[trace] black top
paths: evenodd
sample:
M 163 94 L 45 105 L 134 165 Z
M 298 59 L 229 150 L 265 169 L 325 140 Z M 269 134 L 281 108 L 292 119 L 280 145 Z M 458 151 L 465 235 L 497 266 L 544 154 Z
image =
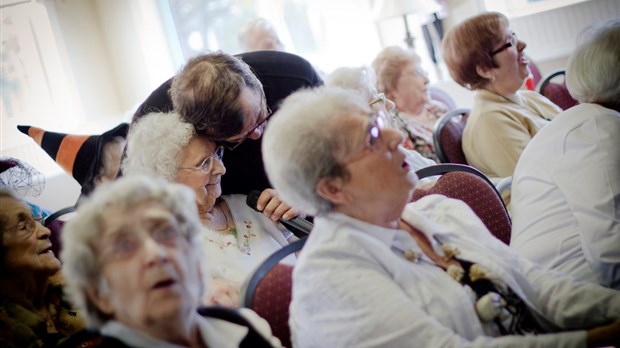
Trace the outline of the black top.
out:
M 278 109 L 282 100 L 295 91 L 302 88 L 309 88 L 322 85 L 323 81 L 311 64 L 303 58 L 293 54 L 277 51 L 257 51 L 234 55 L 247 63 L 261 82 L 264 90 L 268 106 L 274 112 Z M 224 156 L 224 164 L 227 170 L 226 174 L 222 177 L 222 194 L 228 194 L 239 193 L 246 194 L 253 190 L 263 190 L 271 186 L 267 178 L 262 160 L 261 147 L 261 139 L 255 140 L 248 139 L 233 151 L 226 149 Z M 171 99 L 168 93 L 173 79 L 172 77 L 155 90 L 138 108 L 133 117 L 132 123 L 145 114 L 152 112 L 168 112 L 173 109 Z
M 202 317 L 219 319 L 241 326 L 248 327 L 248 333 L 239 344 L 239 348 L 271 348 L 273 347 L 267 338 L 261 335 L 246 318 L 241 315 L 237 309 L 213 306 L 211 307 L 204 307 L 198 308 L 198 312 Z M 87 329 L 81 331 L 65 340 L 60 343 L 56 348 L 100 347 L 98 348 L 130 348 L 125 343 L 115 338 L 107 336 L 102 336 L 97 330 Z

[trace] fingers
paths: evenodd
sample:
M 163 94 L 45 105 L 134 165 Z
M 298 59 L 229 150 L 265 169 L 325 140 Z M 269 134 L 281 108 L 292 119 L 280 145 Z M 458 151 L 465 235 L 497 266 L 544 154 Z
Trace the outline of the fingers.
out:
M 265 189 L 261 194 L 258 199 L 257 208 L 263 212 L 263 214 L 276 223 L 280 219 L 289 220 L 297 216 L 299 212 L 282 201 L 277 195 L 276 191 L 272 189 Z

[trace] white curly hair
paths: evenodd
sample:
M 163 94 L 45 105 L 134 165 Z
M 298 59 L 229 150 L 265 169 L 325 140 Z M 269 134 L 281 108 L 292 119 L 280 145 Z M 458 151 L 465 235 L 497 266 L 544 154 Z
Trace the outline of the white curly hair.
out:
M 101 293 L 109 291 L 107 284 L 100 274 L 100 262 L 97 245 L 101 240 L 105 226 L 105 220 L 110 218 L 107 210 L 111 207 L 129 209 L 144 202 L 155 201 L 167 208 L 177 220 L 180 231 L 189 241 L 190 253 L 186 257 L 195 257 L 199 268 L 202 263 L 200 244 L 196 239 L 202 227 L 199 219 L 193 191 L 182 184 L 170 183 L 160 179 L 138 176 L 125 176 L 116 181 L 103 183 L 78 209 L 76 215 L 63 226 L 61 259 L 63 263 L 63 274 L 65 278 L 65 291 L 73 304 L 79 308 L 85 316 L 89 327 L 99 328 L 111 318 L 100 310 L 87 295 L 87 289 L 95 288 Z M 201 282 L 196 282 L 197 305 L 203 291 Z
M 172 112 L 170 113 L 151 113 L 143 117 L 133 124 L 128 131 L 126 157 L 123 161 L 122 167 L 124 175 L 145 175 L 158 177 L 173 181 L 178 171 L 183 150 L 196 133 L 194 127 L 189 123 L 183 121 L 178 113 Z

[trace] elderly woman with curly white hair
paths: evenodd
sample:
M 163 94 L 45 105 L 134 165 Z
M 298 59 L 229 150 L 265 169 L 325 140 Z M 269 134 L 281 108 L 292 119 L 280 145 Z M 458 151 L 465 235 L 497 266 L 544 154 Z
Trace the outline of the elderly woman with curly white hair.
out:
M 205 281 L 207 285 L 206 303 L 233 306 L 238 306 L 238 292 L 241 285 L 250 272 L 272 253 L 296 239 L 294 235 L 274 222 L 281 217 L 287 219 L 296 215 L 296 211 L 291 209 L 279 200 L 272 189 L 265 190 L 259 199 L 259 208 L 263 213 L 258 212 L 247 206 L 245 195 L 236 194 L 221 197 L 221 179 L 226 170 L 222 162 L 223 148 L 205 137 L 197 135 L 192 125 L 182 120 L 178 114 L 154 113 L 145 116 L 132 125 L 127 135 L 127 156 L 122 165 L 125 176 L 138 174 L 152 176 L 183 184 L 193 189 L 196 195 L 196 202 L 203 228 L 200 238 L 206 260 Z M 294 262 L 294 256 L 290 256 L 287 262 Z
M 510 244 L 517 252 L 546 269 L 553 269 L 593 283 L 620 290 L 620 70 L 617 65 L 620 60 L 620 19 L 616 19 L 589 31 L 584 37 L 583 43 L 572 53 L 568 61 L 566 81 L 569 91 L 581 104 L 562 112 L 548 125 L 539 132 L 526 147 L 517 164 L 513 178 L 512 193 L 513 230 Z
M 92 197 L 78 208 L 76 216 L 65 225 L 62 235 L 63 247 L 61 254 L 68 292 L 72 300 L 85 313 L 89 327 L 99 331 L 92 340 L 90 334 L 76 336 L 87 338 L 85 341 L 100 347 L 232 347 L 255 346 L 264 347 L 280 346 L 279 341 L 271 335 L 268 324 L 252 311 L 220 308 L 198 308 L 203 287 L 201 280 L 202 252 L 197 241 L 202 229 L 192 191 L 185 186 L 147 177 L 126 177 L 97 189 Z
M 573 347 L 620 344 L 620 292 L 589 284 L 580 283 L 552 272 L 544 272 L 492 236 L 481 221 L 465 203 L 437 195 L 430 195 L 409 204 L 418 179 L 406 162 L 402 147 L 403 137 L 397 130 L 382 127 L 366 101 L 350 91 L 324 87 L 296 93 L 287 98 L 268 126 L 263 139 L 263 153 L 269 179 L 285 201 L 305 212 L 315 215 L 315 225 L 293 270 L 293 294 L 290 323 L 295 347 L 480 347 L 484 346 L 505 347 Z M 298 130 L 293 137 L 289 129 Z

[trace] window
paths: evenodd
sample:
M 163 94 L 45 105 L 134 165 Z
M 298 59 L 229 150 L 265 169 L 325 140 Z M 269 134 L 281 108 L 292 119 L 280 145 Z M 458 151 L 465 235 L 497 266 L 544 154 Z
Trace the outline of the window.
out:
M 500 12 L 510 17 L 520 17 L 558 8 L 589 0 L 484 0 L 485 8 L 489 11 L 495 11 Z
M 241 52 L 238 40 L 238 33 L 245 23 L 257 17 L 265 18 L 275 27 L 287 51 L 305 57 L 321 71 L 328 73 L 340 66 L 350 66 L 369 65 L 381 48 L 369 0 L 230 0 L 168 0 L 169 9 L 185 60 L 205 51 L 221 50 L 232 54 Z

